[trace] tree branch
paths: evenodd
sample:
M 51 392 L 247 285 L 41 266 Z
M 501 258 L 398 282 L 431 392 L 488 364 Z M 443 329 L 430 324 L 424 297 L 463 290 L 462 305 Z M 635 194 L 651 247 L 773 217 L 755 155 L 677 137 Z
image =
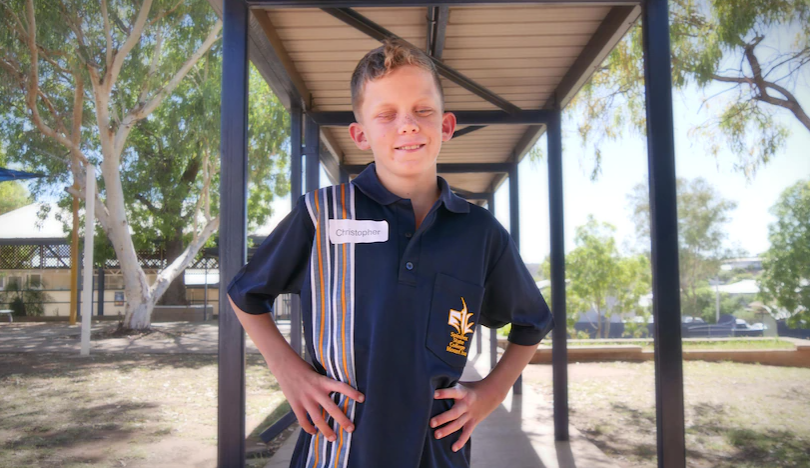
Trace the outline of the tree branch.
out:
M 210 48 L 215 41 L 219 39 L 218 35 L 222 27 L 222 20 L 218 20 L 204 42 L 184 64 L 167 84 L 157 91 L 147 103 L 140 103 L 125 116 L 115 137 L 115 154 L 119 154 L 131 127 L 138 121 L 144 118 L 153 112 L 166 96 L 170 94 L 179 84 L 189 71 Z
M 136 199 L 141 202 L 146 206 L 149 211 L 156 215 L 159 213 L 159 210 L 145 197 L 142 194 L 138 193 L 134 195 Z
M 124 61 L 128 55 L 140 39 L 147 18 L 152 4 L 152 0 L 144 0 L 134 25 L 131 32 L 122 46 L 114 55 L 114 59 L 111 67 L 107 69 L 104 80 L 104 85 L 107 93 L 109 93 L 119 74 Z
M 106 54 L 105 65 L 108 69 L 111 67 L 113 54 L 113 48 L 111 30 L 110 22 L 107 7 L 107 0 L 101 0 L 101 10 L 103 19 L 105 39 L 106 39 Z

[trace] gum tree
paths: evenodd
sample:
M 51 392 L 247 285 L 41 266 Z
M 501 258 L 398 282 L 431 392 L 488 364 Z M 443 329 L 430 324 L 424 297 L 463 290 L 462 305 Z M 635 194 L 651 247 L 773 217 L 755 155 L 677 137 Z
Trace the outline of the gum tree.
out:
M 222 23 L 213 16 L 206 4 L 197 2 L 144 0 L 140 5 L 129 2 L 43 2 L 6 0 L 1 3 L 0 69 L 4 83 L 4 101 L 15 106 L 16 116 L 27 120 L 21 131 L 36 131 L 42 136 L 35 144 L 37 152 L 48 160 L 42 163 L 66 183 L 69 175 L 74 184 L 63 189 L 79 198 L 84 199 L 86 176 L 98 177 L 93 169 L 98 165 L 101 177 L 95 197 L 97 220 L 109 240 L 120 263 L 127 297 L 125 327 L 148 328 L 154 305 L 171 283 L 187 266 L 218 227 L 219 217 L 207 210 L 213 171 L 207 173 L 200 205 L 193 217 L 196 229 L 184 251 L 150 284 L 138 260 L 126 208 L 122 173 L 126 163 L 122 158 L 127 150 L 131 131 L 169 98 L 188 74 L 219 39 Z

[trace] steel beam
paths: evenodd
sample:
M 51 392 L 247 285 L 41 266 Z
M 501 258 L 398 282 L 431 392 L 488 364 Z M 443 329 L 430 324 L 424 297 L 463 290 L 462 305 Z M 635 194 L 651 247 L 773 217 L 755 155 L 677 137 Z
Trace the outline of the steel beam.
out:
M 509 181 L 509 198 L 510 220 L 510 234 L 516 245 L 520 248 L 520 223 L 519 200 L 519 189 L 518 168 L 518 164 L 513 164 L 508 173 Z M 513 384 L 513 391 L 516 396 L 522 394 L 522 373 Z
M 488 127 L 485 125 L 471 125 L 459 130 L 455 131 L 452 137 L 453 139 L 473 132 Z
M 296 106 L 290 109 L 291 127 L 290 137 L 291 145 L 290 159 L 291 157 L 291 176 L 290 180 L 291 186 L 291 191 L 290 195 L 291 203 L 291 209 L 295 209 L 298 200 L 303 193 L 303 185 L 302 162 L 303 155 L 302 138 L 303 116 L 301 108 Z M 297 354 L 300 356 L 302 352 L 302 321 L 300 300 L 300 296 L 296 294 L 290 295 L 291 317 L 291 345 Z
M 657 443 L 658 466 L 662 468 L 684 468 L 685 463 L 684 393 L 683 384 L 678 236 L 672 94 L 668 8 L 667 0 L 647 0 L 642 12 L 642 33 L 644 60 L 651 225 L 652 301 L 654 317 Z
M 591 76 L 594 69 L 598 68 L 610 52 L 621 39 L 638 16 L 637 6 L 616 6 L 611 9 L 575 61 L 568 70 L 558 86 L 554 94 L 547 103 L 546 107 L 564 108 Z
M 553 111 L 547 110 L 523 110 L 514 114 L 509 114 L 502 111 L 460 111 L 446 110 L 456 115 L 457 125 L 503 125 L 507 124 L 530 125 L 545 124 Z M 348 126 L 355 121 L 352 111 L 329 111 L 325 112 L 313 112 L 307 113 L 315 122 L 322 126 Z
M 509 113 L 518 113 L 521 109 L 452 68 L 448 66 L 435 57 L 430 57 L 440 75 Z M 360 14 L 350 8 L 322 8 L 322 10 L 367 35 L 379 41 L 396 38 L 405 41 L 395 34 Z
M 449 6 L 438 6 L 434 7 L 428 7 L 428 17 L 427 36 L 426 53 L 430 56 L 441 59 L 444 47 L 447 24 L 448 24 L 449 10 Z
M 320 161 L 321 157 L 320 150 L 320 130 L 319 125 L 309 118 L 305 118 L 305 148 L 304 153 L 306 157 L 306 192 L 310 192 L 316 190 L 320 187 Z
M 562 157 L 561 112 L 556 110 L 556 116 L 548 125 L 547 129 L 549 200 L 551 299 L 551 309 L 555 323 L 552 335 L 553 392 L 555 441 L 569 441 L 568 377 L 567 370 L 568 361 L 567 354 L 567 320 L 565 278 L 564 223 Z
M 219 298 L 227 298 L 227 287 L 233 277 L 246 261 L 248 162 L 247 153 L 248 78 L 248 8 L 242 0 L 225 0 L 223 7 L 223 53 L 222 82 L 229 84 L 221 88 L 221 156 L 220 211 L 222 218 L 220 226 L 220 256 L 221 280 L 219 284 Z M 220 300 L 219 305 L 218 414 L 218 466 L 243 468 L 245 464 L 245 338 L 243 329 L 228 300 Z
M 490 364 L 490 372 L 494 369 L 497 363 L 497 351 L 498 347 L 497 340 L 497 328 L 490 328 L 489 338 Z M 492 192 L 487 201 L 488 209 L 493 216 L 495 216 L 495 202 L 494 204 L 495 194 Z

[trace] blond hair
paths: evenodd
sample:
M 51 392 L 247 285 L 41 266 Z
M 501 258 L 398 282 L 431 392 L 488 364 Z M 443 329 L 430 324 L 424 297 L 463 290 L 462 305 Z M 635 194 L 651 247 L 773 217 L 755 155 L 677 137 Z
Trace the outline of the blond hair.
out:
M 366 82 L 375 80 L 385 76 L 400 67 L 406 65 L 413 65 L 430 72 L 434 79 L 440 98 L 440 103 L 444 104 L 444 96 L 439 74 L 433 62 L 423 51 L 399 38 L 386 39 L 381 46 L 368 52 L 358 63 L 352 75 L 351 82 L 351 88 L 352 108 L 356 118 L 358 118 L 358 112 L 361 105 Z

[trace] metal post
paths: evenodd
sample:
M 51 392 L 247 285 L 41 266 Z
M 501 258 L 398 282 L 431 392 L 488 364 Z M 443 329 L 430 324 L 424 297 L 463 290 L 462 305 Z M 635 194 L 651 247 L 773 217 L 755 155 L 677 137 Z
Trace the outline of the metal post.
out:
M 208 276 L 208 261 L 204 258 L 205 271 L 204 276 L 204 299 L 203 320 L 205 321 L 209 320 L 207 307 L 208 303 L 208 285 L 207 280 Z
M 490 338 L 489 342 L 490 358 L 490 372 L 496 366 L 497 362 L 497 329 L 493 328 L 490 328 Z M 494 217 L 495 214 L 495 207 L 494 200 L 495 196 L 494 191 L 489 197 L 487 202 L 489 211 L 491 212 Z
M 642 6 L 642 31 L 644 59 L 651 226 L 651 247 L 656 379 L 657 452 L 658 466 L 662 468 L 683 468 L 685 464 L 685 442 L 682 357 L 676 188 L 671 79 L 670 44 L 667 0 L 647 0 Z
M 564 230 L 562 155 L 561 128 L 561 113 L 558 109 L 547 125 L 550 241 L 551 308 L 555 323 L 552 333 L 552 345 L 555 441 L 569 441 L 569 422 L 567 358 L 567 323 L 565 270 Z
M 104 316 L 104 306 L 105 284 L 105 271 L 103 267 L 99 267 L 97 271 L 98 281 L 97 290 L 98 288 L 97 297 L 98 304 L 97 307 L 97 316 Z
M 84 284 L 82 274 L 83 264 L 82 266 L 83 261 L 77 261 L 77 282 L 76 309 L 76 313 L 78 320 L 81 320 L 81 314 L 82 292 L 84 288 Z M 78 258 L 84 259 L 84 246 L 82 243 L 79 249 Z
M 293 106 L 290 110 L 291 124 L 291 172 L 291 209 L 294 209 L 299 197 L 303 194 L 302 153 L 302 113 L 301 108 L 297 106 Z M 290 316 L 291 338 L 291 346 L 300 357 L 302 351 L 302 321 L 300 301 L 300 295 L 291 295 L 290 300 Z
M 519 236 L 520 232 L 519 195 L 518 170 L 518 164 L 514 163 L 508 172 L 509 179 L 510 213 L 510 234 L 519 250 L 520 244 Z M 522 394 L 522 373 L 516 380 L 513 386 L 513 392 L 516 396 Z
M 306 192 L 317 190 L 320 186 L 319 180 L 320 172 L 320 144 L 319 125 L 314 120 L 307 118 L 305 124 L 305 149 L 304 153 L 306 157 Z
M 223 70 L 221 96 L 221 208 L 219 259 L 220 267 L 219 298 L 219 350 L 218 373 L 218 468 L 245 468 L 245 337 L 244 332 L 227 299 L 227 286 L 236 273 L 246 263 L 247 203 L 248 172 L 247 155 L 248 62 L 247 56 L 248 9 L 244 0 L 223 0 Z

